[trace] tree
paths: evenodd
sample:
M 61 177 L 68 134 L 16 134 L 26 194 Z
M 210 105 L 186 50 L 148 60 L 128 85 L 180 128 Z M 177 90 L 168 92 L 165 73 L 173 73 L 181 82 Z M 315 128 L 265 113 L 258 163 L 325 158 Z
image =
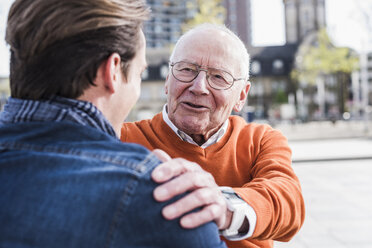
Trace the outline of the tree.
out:
M 327 75 L 333 75 L 337 78 L 338 84 L 338 98 L 339 112 L 342 113 L 345 111 L 345 102 L 347 91 L 347 84 L 348 78 L 352 72 L 358 69 L 359 63 L 358 57 L 351 49 L 343 47 L 335 47 L 332 43 L 325 29 L 320 29 L 316 35 L 316 39 L 310 44 L 300 47 L 295 66 L 291 73 L 292 79 L 302 82 L 306 82 L 311 85 L 320 84 L 324 84 L 324 80 Z M 324 87 L 324 85 L 319 87 Z
M 349 74 L 358 69 L 359 63 L 358 57 L 348 48 L 342 47 L 334 47 L 325 29 L 321 29 L 317 34 L 317 38 L 315 43 L 301 48 L 300 54 L 304 55 L 297 59 L 295 67 L 291 74 L 292 77 L 300 81 L 305 81 L 314 84 L 318 76 L 330 74 L 341 73 Z
M 223 24 L 225 20 L 226 12 L 225 8 L 222 5 L 222 0 L 196 0 L 187 2 L 187 7 L 191 13 L 195 13 L 191 18 L 187 19 L 185 25 L 184 23 L 182 27 L 183 33 L 195 26 L 206 22 L 210 23 L 219 24 Z

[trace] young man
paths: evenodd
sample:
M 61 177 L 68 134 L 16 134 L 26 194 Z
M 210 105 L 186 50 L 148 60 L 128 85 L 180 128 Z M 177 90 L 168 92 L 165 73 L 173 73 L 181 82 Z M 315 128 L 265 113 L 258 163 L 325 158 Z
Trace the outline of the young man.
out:
M 189 192 L 186 196 L 167 206 L 163 210 L 164 217 L 171 220 L 182 216 L 181 225 L 186 228 L 192 228 L 212 220 L 216 222 L 229 247 L 273 247 L 273 240 L 289 241 L 300 228 L 304 220 L 304 204 L 299 181 L 291 166 L 291 152 L 286 139 L 280 132 L 266 125 L 247 123 L 240 117 L 230 115 L 233 109 L 238 112 L 243 108 L 250 87 L 249 78 L 249 58 L 246 48 L 239 38 L 224 26 L 204 24 L 189 31 L 178 40 L 170 59 L 170 73 L 166 79 L 165 90 L 168 97 L 163 112 L 158 114 L 150 120 L 123 124 L 121 141 L 139 143 L 150 149 L 162 149 L 172 157 L 184 157 L 196 164 L 161 165 L 154 170 L 152 177 L 159 183 L 165 182 L 154 191 L 155 198 L 159 201 L 166 201 L 182 193 Z M 227 200 L 229 208 L 225 208 L 225 200 Z M 189 214 L 195 207 L 200 209 Z M 222 198 L 220 188 L 226 199 Z M 223 188 L 217 186 L 229 186 Z
M 145 40 L 141 28 L 142 21 L 147 18 L 148 10 L 142 0 L 16 0 L 9 11 L 6 38 L 11 50 L 10 82 L 11 86 L 11 95 L 0 118 L 0 247 L 210 247 L 226 247 L 218 235 L 218 229 L 214 223 L 208 223 L 196 229 L 188 230 L 182 229 L 176 221 L 165 220 L 161 215 L 161 209 L 166 205 L 156 202 L 153 198 L 152 193 L 156 185 L 150 178 L 150 173 L 161 161 L 141 145 L 121 143 L 118 138 L 122 122 L 138 98 L 140 92 L 141 72 L 146 68 L 145 53 Z M 191 164 L 183 159 L 167 160 L 163 165 Z

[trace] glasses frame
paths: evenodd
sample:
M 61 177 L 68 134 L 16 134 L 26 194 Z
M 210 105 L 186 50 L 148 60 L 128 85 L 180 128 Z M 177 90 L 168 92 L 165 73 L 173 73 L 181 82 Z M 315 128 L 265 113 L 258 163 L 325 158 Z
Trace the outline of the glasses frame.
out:
M 179 61 L 177 62 L 169 62 L 169 66 L 171 67 L 171 71 L 174 78 L 181 82 L 185 83 L 189 83 L 196 79 L 201 71 L 205 71 L 206 73 L 206 78 L 209 86 L 214 89 L 217 90 L 227 90 L 231 88 L 234 85 L 235 81 L 245 80 L 245 78 L 235 78 L 228 72 L 224 70 L 210 67 L 208 67 L 205 69 L 203 68 L 199 65 L 194 63 L 183 61 Z M 209 80 L 209 78 L 208 69 L 212 69 L 221 71 L 230 75 L 233 80 L 231 84 L 227 84 L 228 87 L 224 88 L 216 88 L 212 86 Z M 194 78 L 193 78 L 190 80 L 181 80 L 175 76 L 173 71 L 174 65 L 178 64 L 179 63 L 187 63 L 196 66 L 198 72 L 197 73 Z M 222 80 L 226 81 L 228 83 L 225 79 Z

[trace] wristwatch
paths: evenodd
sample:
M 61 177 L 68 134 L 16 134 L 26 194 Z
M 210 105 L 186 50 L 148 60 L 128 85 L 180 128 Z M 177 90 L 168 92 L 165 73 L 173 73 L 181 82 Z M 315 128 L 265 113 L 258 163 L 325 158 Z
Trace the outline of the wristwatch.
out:
M 227 238 L 232 238 L 237 237 L 235 236 L 239 234 L 239 230 L 243 224 L 244 221 L 246 217 L 245 211 L 244 211 L 247 204 L 231 187 L 219 187 L 219 188 L 224 196 L 226 201 L 228 210 L 229 210 L 233 213 L 231 222 L 230 226 L 226 229 L 220 231 L 220 235 L 222 235 Z

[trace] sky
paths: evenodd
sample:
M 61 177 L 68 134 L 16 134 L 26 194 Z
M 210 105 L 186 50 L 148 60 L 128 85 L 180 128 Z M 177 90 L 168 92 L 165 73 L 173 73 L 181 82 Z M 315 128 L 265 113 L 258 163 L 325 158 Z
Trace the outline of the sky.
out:
M 372 51 L 372 47 L 368 47 L 368 44 L 372 44 L 372 0 L 326 0 L 326 19 L 329 33 L 335 45 L 340 46 L 347 46 L 353 48 L 358 51 L 365 50 Z M 253 44 L 258 46 L 281 45 L 285 43 L 284 26 L 284 10 L 282 4 L 282 0 L 252 0 L 252 16 Z M 10 6 L 13 1 L 9 0 L 0 0 L 0 76 L 7 76 L 9 72 L 9 52 L 4 40 L 5 34 L 5 25 L 8 11 Z M 369 23 L 363 18 L 363 14 L 371 16 Z
M 326 0 L 326 21 L 328 31 L 335 45 L 342 46 L 347 46 L 359 51 L 363 49 L 372 50 L 367 47 L 367 43 L 372 44 L 372 0 Z M 252 28 L 253 34 L 252 43 L 257 46 L 274 45 L 281 45 L 285 43 L 285 36 L 284 31 L 285 27 L 284 20 L 284 10 L 282 0 L 252 0 Z M 371 19 L 369 23 L 363 18 L 363 14 L 369 15 Z M 366 27 L 369 26 L 369 33 Z M 368 43 L 368 36 L 370 39 Z M 364 41 L 364 46 L 362 41 Z
M 329 10 L 327 16 L 328 32 L 336 45 L 344 45 L 355 49 L 358 51 L 372 51 L 372 0 L 327 0 L 326 7 Z

